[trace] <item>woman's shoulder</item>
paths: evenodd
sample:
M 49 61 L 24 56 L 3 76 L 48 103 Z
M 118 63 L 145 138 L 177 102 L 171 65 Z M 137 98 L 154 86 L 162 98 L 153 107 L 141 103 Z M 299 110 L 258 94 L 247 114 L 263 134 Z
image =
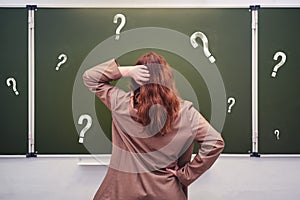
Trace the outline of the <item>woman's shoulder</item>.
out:
M 193 102 L 186 100 L 181 100 L 180 104 L 180 108 L 182 108 L 179 110 L 183 111 L 194 110 L 195 108 Z
M 182 100 L 180 106 L 180 115 L 188 118 L 191 118 L 191 116 L 200 115 L 201 115 L 200 111 L 194 106 L 193 102 L 186 100 Z

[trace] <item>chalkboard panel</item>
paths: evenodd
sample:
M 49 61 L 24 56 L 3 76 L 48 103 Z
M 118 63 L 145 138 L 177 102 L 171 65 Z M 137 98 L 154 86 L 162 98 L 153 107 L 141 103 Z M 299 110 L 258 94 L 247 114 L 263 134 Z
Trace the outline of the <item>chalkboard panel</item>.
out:
M 232 108 L 232 112 L 227 114 L 222 134 L 226 142 L 225 153 L 247 153 L 251 146 L 251 15 L 247 9 L 56 9 L 39 9 L 36 13 L 36 124 L 36 146 L 38 153 L 90 153 L 83 145 L 78 143 L 78 123 L 73 120 L 72 111 L 72 91 L 77 73 L 86 56 L 99 44 L 115 34 L 117 25 L 112 22 L 114 14 L 123 13 L 126 17 L 127 22 L 122 31 L 130 30 L 143 27 L 160 27 L 177 31 L 189 36 L 196 31 L 203 31 L 209 39 L 209 49 L 216 58 L 216 65 L 222 76 L 226 90 L 227 98 L 235 97 L 236 101 Z M 294 38 L 300 34 L 300 28 L 296 25 L 300 15 L 299 9 L 268 9 L 264 8 L 259 10 L 259 153 L 300 153 L 297 143 L 299 138 L 297 122 L 297 114 L 300 109 L 299 101 L 300 93 L 297 87 L 299 83 L 297 76 L 299 72 L 297 57 L 300 51 Z M 1 58 L 2 64 L 0 78 L 2 83 L 1 92 L 2 101 L 1 108 L 1 118 L 3 143 L 0 149 L 0 154 L 25 154 L 27 150 L 27 100 L 28 86 L 27 74 L 27 9 L 0 9 L 1 17 Z M 180 81 L 176 83 L 182 97 L 193 101 L 205 117 L 211 119 L 211 101 L 209 92 L 203 77 L 197 73 L 189 61 L 171 52 L 160 49 L 152 49 L 146 48 L 128 52 L 117 58 L 120 63 L 126 65 L 134 64 L 139 55 L 147 51 L 153 50 L 161 54 L 168 60 L 172 67 L 188 80 L 197 98 L 196 102 L 185 93 L 185 86 Z M 97 111 L 97 121 L 103 129 L 106 137 L 110 138 L 111 127 L 109 111 L 97 99 L 94 106 Z M 272 58 L 278 50 L 284 52 L 286 56 L 286 61 L 278 70 L 275 78 L 271 77 L 272 71 L 281 58 L 276 61 Z M 10 76 L 16 79 L 19 95 L 14 94 L 12 86 L 8 87 L 5 83 Z M 107 142 L 99 141 L 99 151 L 91 153 L 110 153 L 110 146 Z M 67 54 L 67 60 L 58 71 L 54 69 L 60 61 L 58 57 L 62 54 Z M 97 133 L 87 133 L 86 140 L 92 135 Z
M 146 27 L 159 27 L 180 32 L 188 37 L 196 31 L 200 31 L 206 34 L 209 41 L 209 48 L 216 60 L 216 65 L 224 81 L 227 97 L 234 97 L 236 101 L 232 108 L 231 113 L 227 113 L 226 119 L 222 133 L 226 143 L 225 153 L 247 153 L 251 146 L 251 13 L 246 9 L 39 9 L 36 13 L 36 137 L 36 148 L 39 153 L 59 154 L 64 153 L 110 153 L 110 144 L 99 139 L 99 147 L 96 151 L 90 152 L 85 149 L 84 145 L 79 143 L 78 123 L 72 118 L 72 91 L 76 75 L 83 61 L 94 48 L 109 37 L 114 36 L 118 25 L 113 23 L 114 14 L 123 13 L 126 17 L 126 24 L 122 31 L 126 31 L 137 28 Z M 148 48 L 128 52 L 117 58 L 121 65 L 132 65 L 141 53 L 152 50 L 162 54 L 177 71 L 187 79 L 196 94 L 199 109 L 208 120 L 211 116 L 211 101 L 207 87 L 200 75 L 196 73 L 189 61 L 169 51 Z M 110 137 L 111 126 L 110 115 L 108 111 L 101 102 L 96 101 L 94 105 L 97 111 L 97 119 L 92 119 L 100 124 L 105 134 Z M 67 55 L 67 60 L 58 71 L 54 68 L 62 61 L 57 58 L 62 54 Z M 183 98 L 186 97 L 180 83 L 176 83 Z M 93 133 L 86 132 L 85 140 L 91 140 Z M 107 49 L 109 53 L 113 49 Z
M 27 85 L 28 87 L 27 68 L 27 9 L 5 8 L 0 8 L 0 28 L 1 26 L 0 35 L 1 52 L 0 55 L 1 64 L 0 83 L 1 102 L 0 107 L 1 113 L 0 117 L 1 131 L 1 137 L 0 154 L 27 154 L 27 126 L 28 120 L 27 115 L 28 92 Z M 14 78 L 16 86 L 16 90 L 20 95 L 16 95 L 13 88 L 13 82 L 9 81 L 10 86 L 7 85 L 7 79 Z
M 300 92 L 299 88 L 300 82 L 299 76 L 300 72 L 300 63 L 299 59 L 300 51 L 298 39 L 300 32 L 300 28 L 298 25 L 300 17 L 300 9 L 261 9 L 259 12 L 259 96 L 259 151 L 262 153 L 300 153 L 300 148 L 299 144 L 300 138 L 299 114 L 300 110 Z M 286 60 L 281 67 L 275 67 L 283 59 L 280 55 L 277 61 L 273 59 L 274 55 L 280 51 L 286 55 Z M 276 77 L 271 76 L 273 70 L 277 69 Z

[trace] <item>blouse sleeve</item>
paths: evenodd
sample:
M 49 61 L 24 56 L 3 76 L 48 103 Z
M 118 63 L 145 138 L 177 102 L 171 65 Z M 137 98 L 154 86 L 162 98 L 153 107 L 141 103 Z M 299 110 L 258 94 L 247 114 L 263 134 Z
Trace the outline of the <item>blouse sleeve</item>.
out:
M 112 106 L 113 102 L 120 91 L 121 90 L 114 86 L 109 84 L 110 81 L 116 80 L 121 78 L 122 76 L 118 68 L 118 64 L 115 59 L 112 59 L 108 61 L 100 64 L 85 71 L 82 77 L 83 77 L 83 81 L 90 91 L 96 94 L 97 97 L 110 109 L 112 109 Z
M 183 185 L 188 186 L 193 182 L 207 170 L 210 168 L 219 156 L 224 148 L 224 141 L 220 133 L 217 132 L 206 120 L 195 108 L 193 108 L 192 115 L 190 119 L 191 121 L 192 131 L 194 135 L 194 140 L 199 143 L 199 148 L 197 153 L 193 160 L 189 162 L 184 166 L 177 171 L 177 176 L 179 180 Z

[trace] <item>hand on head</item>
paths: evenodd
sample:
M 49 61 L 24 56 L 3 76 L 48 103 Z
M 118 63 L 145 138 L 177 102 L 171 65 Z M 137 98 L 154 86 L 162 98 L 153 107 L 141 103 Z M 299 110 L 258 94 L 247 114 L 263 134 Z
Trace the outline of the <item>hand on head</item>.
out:
M 149 81 L 150 77 L 150 74 L 148 69 L 147 66 L 143 65 L 135 65 L 135 67 L 134 65 L 130 71 L 129 70 L 130 76 L 130 77 L 134 79 L 137 84 L 142 85 L 146 82 Z

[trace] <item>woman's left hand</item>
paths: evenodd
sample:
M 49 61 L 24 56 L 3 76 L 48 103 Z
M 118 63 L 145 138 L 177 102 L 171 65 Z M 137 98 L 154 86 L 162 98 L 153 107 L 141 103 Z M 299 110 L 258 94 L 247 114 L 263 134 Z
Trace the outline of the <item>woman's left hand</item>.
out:
M 177 164 L 176 164 L 174 169 L 166 168 L 166 172 L 167 171 L 177 177 L 177 171 L 179 168 Z

